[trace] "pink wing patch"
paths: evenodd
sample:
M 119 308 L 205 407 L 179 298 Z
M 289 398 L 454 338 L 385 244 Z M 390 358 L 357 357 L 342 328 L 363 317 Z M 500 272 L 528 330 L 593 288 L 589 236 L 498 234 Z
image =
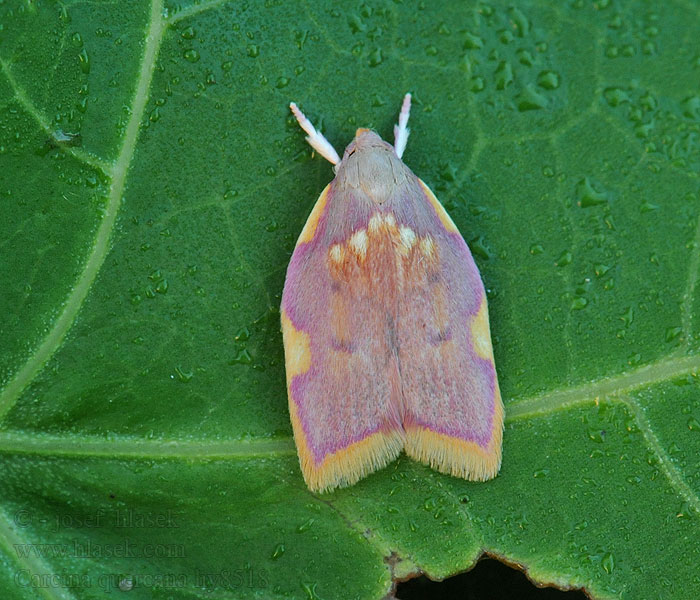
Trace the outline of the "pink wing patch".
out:
M 363 235 L 328 243 L 333 234 L 328 217 L 335 201 L 332 183 L 321 196 L 308 222 L 315 220 L 312 233 L 305 228 L 290 262 L 282 304 L 282 320 L 287 368 L 287 377 L 290 412 L 303 474 L 310 490 L 322 490 L 351 484 L 397 457 L 404 445 L 400 413 L 400 381 L 391 341 L 386 334 L 387 316 L 379 311 L 373 298 L 377 282 L 372 277 L 374 258 L 363 252 Z M 290 370 L 290 357 L 299 357 Z
M 473 480 L 486 480 L 495 476 L 500 468 L 503 421 L 503 408 L 494 365 L 485 292 L 476 266 L 466 244 L 454 224 L 427 186 L 420 182 L 424 197 L 430 204 L 433 213 L 425 219 L 437 219 L 432 228 L 435 234 L 426 234 L 415 247 L 413 262 L 407 270 L 410 274 L 399 304 L 399 357 L 404 408 L 401 420 L 406 433 L 405 448 L 407 454 L 445 473 Z
M 494 366 L 484 288 L 467 245 L 438 201 L 426 186 L 411 173 L 382 203 L 368 202 L 358 187 L 340 187 L 336 178 L 322 193 L 299 239 L 288 270 L 282 303 L 282 319 L 290 412 L 304 479 L 311 490 L 323 491 L 350 484 L 394 459 L 404 447 L 407 454 L 445 473 L 476 480 L 493 478 L 500 468 L 503 409 Z

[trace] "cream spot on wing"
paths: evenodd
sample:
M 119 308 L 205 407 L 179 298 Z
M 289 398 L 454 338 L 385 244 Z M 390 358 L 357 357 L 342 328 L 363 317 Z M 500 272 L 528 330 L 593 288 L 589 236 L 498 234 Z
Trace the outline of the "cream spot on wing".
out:
M 405 250 L 408 251 L 412 248 L 416 241 L 416 235 L 412 229 L 406 226 L 402 225 L 399 229 L 399 233 L 402 245 Z
M 484 297 L 478 312 L 473 318 L 471 325 L 471 334 L 472 342 L 475 352 L 482 358 L 493 361 L 493 353 L 490 335 L 488 316 L 488 312 L 486 298 Z
M 377 232 L 382 224 L 382 217 L 379 213 L 375 213 L 371 218 L 368 225 L 369 232 Z
M 281 315 L 281 319 L 283 335 L 283 341 L 285 352 L 285 360 L 287 384 L 290 385 L 293 377 L 308 371 L 311 364 L 310 337 L 307 333 L 296 328 L 283 309 Z
M 344 252 L 342 246 L 339 244 L 334 244 L 331 248 L 329 253 L 332 260 L 336 262 L 341 262 L 343 258 Z
M 363 228 L 357 231 L 350 237 L 349 244 L 351 248 L 360 259 L 364 259 L 367 253 L 368 239 L 367 233 Z
M 387 213 L 389 214 L 386 214 L 384 219 L 387 225 L 391 227 L 395 226 L 396 222 L 394 217 L 392 213 Z
M 427 257 L 431 257 L 433 253 L 434 247 L 434 242 L 430 236 L 425 236 L 427 237 L 422 238 L 420 242 L 420 248 L 422 253 Z

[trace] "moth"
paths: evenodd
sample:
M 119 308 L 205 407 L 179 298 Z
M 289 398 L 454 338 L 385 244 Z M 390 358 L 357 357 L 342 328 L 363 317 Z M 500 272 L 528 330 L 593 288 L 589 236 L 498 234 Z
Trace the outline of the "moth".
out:
M 402 450 L 409 456 L 444 473 L 474 481 L 494 478 L 500 469 L 504 411 L 495 370 L 485 290 L 472 255 L 458 229 L 430 189 L 401 161 L 407 142 L 411 95 L 406 93 L 394 133 L 393 146 L 369 129 L 359 128 L 341 158 L 293 102 L 289 105 L 312 147 L 334 165 L 335 177 L 320 195 L 298 239 L 287 270 L 281 306 L 281 314 L 289 408 L 303 478 L 311 491 L 322 492 L 352 484 L 395 459 Z

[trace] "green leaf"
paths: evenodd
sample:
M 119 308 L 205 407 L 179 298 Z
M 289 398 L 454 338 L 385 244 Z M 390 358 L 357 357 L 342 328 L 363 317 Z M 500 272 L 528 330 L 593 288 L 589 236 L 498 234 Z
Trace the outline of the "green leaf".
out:
M 700 8 L 691 2 L 504 2 L 224 2 L 0 2 L 0 192 L 2 203 L 0 394 L 0 586 L 6 598 L 98 598 L 108 591 L 130 590 L 133 598 L 382 598 L 396 579 L 420 572 L 439 579 L 471 567 L 484 550 L 524 567 L 536 583 L 585 588 L 593 598 L 697 598 L 700 594 L 700 380 L 700 293 L 700 91 L 698 87 Z M 288 417 L 278 307 L 288 258 L 314 201 L 333 174 L 328 163 L 312 155 L 287 107 L 295 99 L 340 151 L 359 126 L 371 126 L 389 140 L 403 93 L 415 94 L 406 163 L 432 187 L 472 246 L 489 293 L 493 340 L 507 421 L 501 474 L 486 484 L 446 477 L 405 458 L 349 488 L 318 497 L 307 492 L 300 474 Z

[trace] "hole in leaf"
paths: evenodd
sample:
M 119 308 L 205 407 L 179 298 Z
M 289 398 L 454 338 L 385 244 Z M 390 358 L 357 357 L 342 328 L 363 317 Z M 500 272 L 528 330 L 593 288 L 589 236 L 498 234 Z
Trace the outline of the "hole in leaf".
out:
M 433 581 L 424 576 L 418 577 L 398 584 L 395 595 L 398 600 L 510 600 L 514 598 L 525 600 L 588 600 L 588 596 L 580 590 L 564 591 L 551 587 L 539 588 L 532 583 L 522 571 L 508 566 L 497 560 L 485 557 L 471 570 L 439 582 Z

